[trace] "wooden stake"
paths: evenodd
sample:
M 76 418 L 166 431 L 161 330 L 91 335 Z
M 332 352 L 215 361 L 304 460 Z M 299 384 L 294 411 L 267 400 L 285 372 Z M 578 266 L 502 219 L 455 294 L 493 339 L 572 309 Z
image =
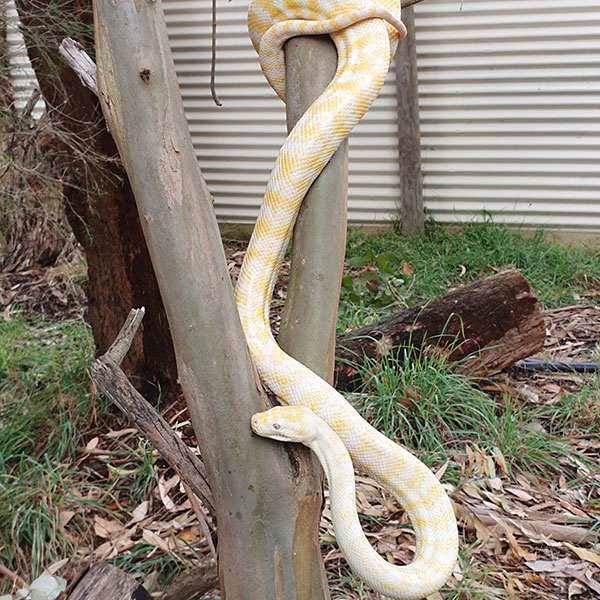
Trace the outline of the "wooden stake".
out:
M 400 42 L 395 62 L 398 112 L 398 140 L 400 160 L 401 192 L 401 230 L 404 235 L 413 235 L 422 231 L 424 223 L 422 183 L 418 87 L 417 78 L 416 47 L 414 10 L 412 6 L 402 10 L 402 19 L 407 28 L 407 36 Z

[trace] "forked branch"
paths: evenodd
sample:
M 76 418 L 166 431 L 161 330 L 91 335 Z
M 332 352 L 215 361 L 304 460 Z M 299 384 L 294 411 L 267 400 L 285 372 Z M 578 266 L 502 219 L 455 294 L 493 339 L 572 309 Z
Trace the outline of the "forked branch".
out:
M 213 518 L 214 510 L 212 495 L 206 480 L 206 474 L 204 464 L 176 434 L 164 419 L 141 395 L 133 386 L 119 367 L 120 363 L 129 349 L 144 315 L 144 308 L 131 310 L 126 321 L 109 350 L 92 364 L 91 376 L 97 386 L 133 423 L 138 429 L 154 446 L 163 458 L 180 476 L 200 499 Z

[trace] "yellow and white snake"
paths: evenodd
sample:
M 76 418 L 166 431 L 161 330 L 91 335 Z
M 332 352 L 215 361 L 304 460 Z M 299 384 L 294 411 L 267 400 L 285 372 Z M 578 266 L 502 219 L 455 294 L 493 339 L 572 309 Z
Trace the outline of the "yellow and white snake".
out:
M 249 11 L 250 35 L 266 77 L 279 96 L 285 101 L 285 69 L 283 43 L 293 36 L 329 33 L 338 49 L 338 67 L 333 81 L 297 123 L 278 154 L 236 287 L 236 302 L 250 351 L 262 381 L 289 408 L 281 407 L 253 417 L 253 426 L 259 434 L 285 440 L 288 428 L 306 427 L 315 432 L 313 438 L 297 439 L 315 449 L 328 477 L 336 537 L 351 567 L 370 587 L 392 598 L 420 599 L 441 587 L 452 572 L 457 557 L 458 537 L 455 518 L 449 499 L 434 474 L 413 455 L 375 430 L 326 382 L 280 349 L 270 331 L 269 308 L 274 285 L 301 202 L 307 190 L 343 140 L 362 117 L 377 95 L 384 81 L 398 41 L 406 33 L 400 18 L 400 0 L 254 0 Z M 356 516 L 353 470 L 342 457 L 348 452 L 356 466 L 377 480 L 396 497 L 409 516 L 416 534 L 416 549 L 413 561 L 408 566 L 395 566 L 380 558 L 367 542 Z M 338 462 L 346 465 L 338 472 Z

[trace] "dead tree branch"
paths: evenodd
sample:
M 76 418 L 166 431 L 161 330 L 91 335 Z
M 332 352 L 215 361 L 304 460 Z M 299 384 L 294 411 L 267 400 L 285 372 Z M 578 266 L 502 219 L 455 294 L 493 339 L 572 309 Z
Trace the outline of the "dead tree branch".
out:
M 70 38 L 64 38 L 59 47 L 59 53 L 71 68 L 78 76 L 84 86 L 88 88 L 98 97 L 98 91 L 96 77 L 96 65 L 81 45 L 80 43 Z
M 200 499 L 209 512 L 214 518 L 214 509 L 212 495 L 206 480 L 206 471 L 203 463 L 175 433 L 165 420 L 141 395 L 129 381 L 119 366 L 131 344 L 144 315 L 144 308 L 131 310 L 123 327 L 109 350 L 92 364 L 91 376 L 97 386 L 134 424 L 138 429 L 154 446 L 164 459 L 177 472 L 190 488 Z

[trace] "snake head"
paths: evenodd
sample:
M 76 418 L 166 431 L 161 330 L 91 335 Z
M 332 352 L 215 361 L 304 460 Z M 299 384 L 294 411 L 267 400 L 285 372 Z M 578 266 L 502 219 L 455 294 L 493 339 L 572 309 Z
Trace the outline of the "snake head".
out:
M 308 408 L 300 406 L 277 406 L 267 411 L 254 414 L 251 419 L 251 425 L 254 432 L 263 437 L 267 437 L 279 441 L 301 443 L 307 445 L 315 438 L 317 425 L 315 421 L 318 417 Z

